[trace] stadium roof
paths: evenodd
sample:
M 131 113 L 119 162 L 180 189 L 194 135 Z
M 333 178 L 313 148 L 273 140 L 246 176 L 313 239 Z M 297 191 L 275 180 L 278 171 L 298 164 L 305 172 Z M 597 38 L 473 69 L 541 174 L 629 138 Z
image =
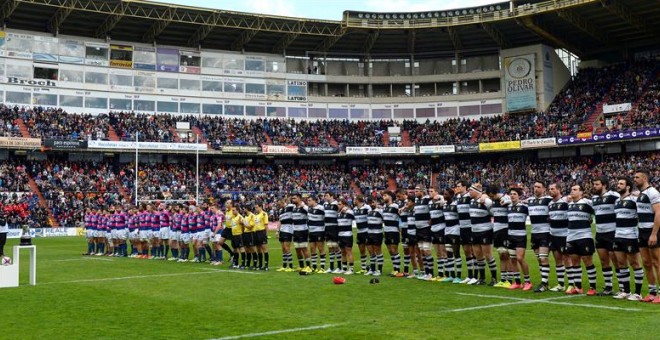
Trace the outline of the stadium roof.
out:
M 455 11 L 453 17 L 442 17 L 432 11 L 427 13 L 424 19 L 382 20 L 377 14 L 369 20 L 363 20 L 358 12 L 345 12 L 342 20 L 334 21 L 284 17 L 164 4 L 149 1 L 37 0 L 5 0 L 0 8 L 0 20 L 8 28 L 101 38 L 108 36 L 113 40 L 208 48 L 263 53 L 283 53 L 302 56 L 320 54 L 361 57 L 368 54 L 381 57 L 414 56 L 421 58 L 454 54 L 457 50 L 466 55 L 540 43 L 569 50 L 585 60 L 607 56 L 619 56 L 660 46 L 660 4 L 659 0 L 573 0 L 517 2 L 514 12 L 509 12 L 508 4 L 500 11 L 472 14 L 465 11 Z

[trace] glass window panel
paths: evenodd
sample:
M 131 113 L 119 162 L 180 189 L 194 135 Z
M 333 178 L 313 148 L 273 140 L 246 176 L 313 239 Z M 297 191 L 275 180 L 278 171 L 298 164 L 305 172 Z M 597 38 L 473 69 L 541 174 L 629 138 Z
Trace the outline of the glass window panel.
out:
M 132 86 L 133 84 L 133 78 L 132 76 L 111 74 L 110 76 L 109 74 L 109 79 L 110 85 L 125 86 Z
M 211 57 L 203 57 L 202 60 L 202 67 L 215 68 L 222 68 L 222 60 L 221 58 Z
M 348 109 L 344 109 L 330 108 L 329 111 L 329 118 L 337 118 L 339 119 L 348 118 Z
M 412 109 L 395 109 L 393 110 L 394 116 L 394 118 L 414 118 L 414 110 Z
M 294 108 L 289 108 L 288 111 L 289 117 L 302 118 L 306 118 L 307 116 L 307 112 L 306 108 L 298 108 L 292 107 Z
M 178 89 L 178 79 L 174 78 L 157 78 L 157 80 L 158 88 L 163 89 Z
M 59 105 L 65 107 L 83 107 L 83 98 L 82 96 L 78 96 L 60 95 L 60 101 Z
M 200 84 L 199 80 L 185 79 L 180 79 L 180 85 L 179 89 L 182 90 L 188 90 L 199 91 L 200 89 Z
M 151 76 L 135 76 L 134 79 L 134 86 L 138 87 L 151 88 L 155 88 L 156 82 L 156 78 L 155 78 Z
M 265 94 L 265 84 L 246 83 L 245 86 L 245 93 L 252 94 Z
M 17 92 L 7 91 L 6 94 L 6 102 L 10 104 L 32 104 L 31 101 L 31 93 L 27 92 Z
M 216 92 L 222 92 L 223 88 L 223 86 L 222 82 L 218 81 L 203 81 L 202 84 L 202 89 L 203 91 Z
M 224 85 L 224 92 L 235 93 L 243 93 L 244 91 L 244 87 L 242 83 L 230 82 L 225 82 Z
M 177 113 L 178 111 L 178 103 L 176 102 L 170 102 L 158 101 L 157 104 L 157 108 L 158 112 L 170 112 Z
M 63 81 L 81 83 L 83 82 L 83 72 L 81 71 L 69 70 L 60 70 L 59 73 L 59 77 L 61 81 Z
M 419 118 L 434 118 L 435 116 L 435 108 L 419 108 L 417 109 L 416 110 L 416 117 Z
M 286 117 L 286 108 L 284 107 L 267 107 L 267 116 L 270 117 Z
M 249 116 L 258 116 L 262 117 L 265 116 L 265 111 L 266 113 L 265 107 L 261 106 L 246 106 L 245 109 L 246 115 Z
M 392 113 L 391 109 L 373 109 L 372 112 L 372 117 L 375 118 L 391 119 L 392 117 Z
M 108 100 L 107 98 L 95 97 L 86 97 L 85 100 L 85 108 L 103 109 L 107 109 L 107 104 Z
M 311 118 L 327 118 L 327 109 L 323 108 L 309 108 L 308 111 L 308 117 Z
M 139 111 L 155 111 L 155 103 L 154 101 L 142 100 L 134 100 L 134 110 Z
M 240 105 L 225 105 L 225 114 L 228 115 L 241 115 L 241 117 L 244 113 L 244 107 Z
M 26 65 L 14 65 L 10 63 L 6 65 L 6 73 L 7 77 L 16 77 L 28 79 L 32 77 L 33 69 L 32 71 L 32 66 Z
M 264 71 L 265 69 L 265 64 L 263 60 L 251 60 L 249 59 L 245 61 L 245 69 L 251 71 Z
M 92 72 L 86 72 L 85 75 L 85 83 L 98 84 L 107 84 L 108 82 L 108 75 L 104 73 Z
M 35 104 L 39 105 L 48 106 L 57 106 L 57 95 L 53 94 L 39 93 L 35 93 L 34 96 L 34 100 Z
M 181 113 L 198 114 L 200 113 L 200 104 L 198 103 L 180 103 L 180 111 Z
M 222 114 L 223 110 L 222 105 L 218 104 L 203 104 L 202 107 L 202 112 L 205 114 Z
M 124 111 L 128 111 L 132 110 L 132 100 L 128 99 L 117 99 L 111 98 L 109 101 L 110 105 L 110 109 L 115 110 Z
M 364 119 L 368 118 L 366 109 L 350 109 L 350 117 L 356 119 Z

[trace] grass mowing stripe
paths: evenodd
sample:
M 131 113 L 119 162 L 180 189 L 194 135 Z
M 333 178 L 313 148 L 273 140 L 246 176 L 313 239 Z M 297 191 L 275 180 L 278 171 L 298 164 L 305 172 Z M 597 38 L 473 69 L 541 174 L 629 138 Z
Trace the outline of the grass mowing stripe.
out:
M 513 300 L 518 302 L 505 303 L 494 305 L 490 305 L 471 307 L 455 310 L 449 310 L 452 311 L 461 311 L 475 309 L 491 308 L 503 305 L 510 305 L 522 303 L 545 303 L 559 305 L 603 309 L 629 311 L 641 311 L 641 309 L 635 308 L 627 308 L 612 306 L 607 306 L 588 304 L 561 302 L 553 301 L 556 300 L 583 296 L 581 295 L 574 295 L 542 299 L 527 299 L 503 296 L 482 294 L 460 293 L 455 293 L 458 295 L 480 297 L 486 298 L 503 299 Z
M 288 329 L 272 331 L 259 333 L 253 333 L 234 336 L 222 337 L 223 338 L 211 339 L 212 340 L 225 340 L 246 338 L 257 337 L 286 333 L 299 332 L 303 331 L 312 330 L 323 329 L 338 326 L 342 324 L 323 324 L 325 325 L 312 326 L 308 327 Z
M 244 274 L 253 275 L 259 275 L 262 273 L 247 272 L 243 271 L 229 270 L 206 270 L 202 272 L 188 272 L 178 273 L 160 274 L 148 275 L 132 276 L 109 278 L 89 279 L 66 281 L 53 282 L 39 283 L 39 285 L 60 284 L 83 283 L 92 282 L 115 281 L 119 280 L 140 279 L 144 278 L 167 277 L 175 276 L 192 275 L 209 274 L 225 272 L 232 273 Z

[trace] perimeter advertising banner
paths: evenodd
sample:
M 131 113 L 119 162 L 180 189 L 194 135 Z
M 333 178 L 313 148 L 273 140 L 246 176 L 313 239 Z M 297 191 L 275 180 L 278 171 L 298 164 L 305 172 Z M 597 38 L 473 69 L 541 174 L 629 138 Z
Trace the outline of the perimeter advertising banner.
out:
M 298 154 L 299 150 L 298 146 L 290 145 L 262 145 L 262 153 L 267 154 Z
M 524 55 L 504 58 L 505 86 L 504 86 L 506 98 L 507 111 L 510 112 L 530 110 L 535 110 L 537 106 L 536 95 L 535 58 L 534 54 Z
M 646 129 L 628 130 L 616 132 L 602 133 L 585 136 L 587 138 L 582 138 L 578 136 L 567 136 L 557 137 L 557 144 L 560 145 L 574 144 L 593 143 L 635 139 L 650 138 L 657 138 L 660 134 L 660 130 L 657 128 L 644 128 Z
M 512 150 L 516 150 L 521 149 L 521 141 L 507 141 L 505 142 L 482 143 L 479 143 L 479 151 L 495 151 Z

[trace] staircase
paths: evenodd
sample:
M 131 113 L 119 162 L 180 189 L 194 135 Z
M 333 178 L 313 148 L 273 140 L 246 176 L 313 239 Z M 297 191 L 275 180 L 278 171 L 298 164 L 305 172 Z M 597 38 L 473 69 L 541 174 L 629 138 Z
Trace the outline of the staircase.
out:
M 263 132 L 263 134 L 266 146 L 267 145 L 273 145 L 273 143 L 271 137 L 265 132 Z
M 394 177 L 388 177 L 388 190 L 395 192 L 397 188 L 397 184 L 396 181 Z
M 48 214 L 48 218 L 50 227 L 59 227 L 59 223 L 52 213 L 51 209 L 49 209 L 48 204 L 38 187 L 38 186 L 30 174 L 26 173 L 28 180 L 28 184 L 32 192 L 37 195 L 39 201 L 39 205 L 47 210 Z
M 28 129 L 23 120 L 19 118 L 14 121 L 15 126 L 16 125 L 18 125 L 19 131 L 20 131 L 23 138 L 29 138 L 31 137 Z
M 350 187 L 353 191 L 355 195 L 363 195 L 363 193 L 361 189 L 357 184 L 355 181 L 352 181 L 350 185 Z
M 405 147 L 409 147 L 412 146 L 412 142 L 411 141 L 409 132 L 406 130 L 401 130 L 401 146 Z
M 113 125 L 108 125 L 108 139 L 111 141 L 120 141 L 120 139 L 116 132 L 112 126 Z
M 389 146 L 390 138 L 389 133 L 390 132 L 386 131 L 382 134 L 382 142 L 383 146 Z
M 173 138 L 173 141 L 176 143 L 181 143 L 181 141 L 182 141 L 178 132 L 174 127 L 169 127 L 169 130 Z
M 595 110 L 590 114 L 581 126 L 581 131 L 593 131 L 601 127 L 596 125 L 603 113 L 603 106 L 607 103 L 611 96 L 606 95 L 601 102 L 598 103 Z

